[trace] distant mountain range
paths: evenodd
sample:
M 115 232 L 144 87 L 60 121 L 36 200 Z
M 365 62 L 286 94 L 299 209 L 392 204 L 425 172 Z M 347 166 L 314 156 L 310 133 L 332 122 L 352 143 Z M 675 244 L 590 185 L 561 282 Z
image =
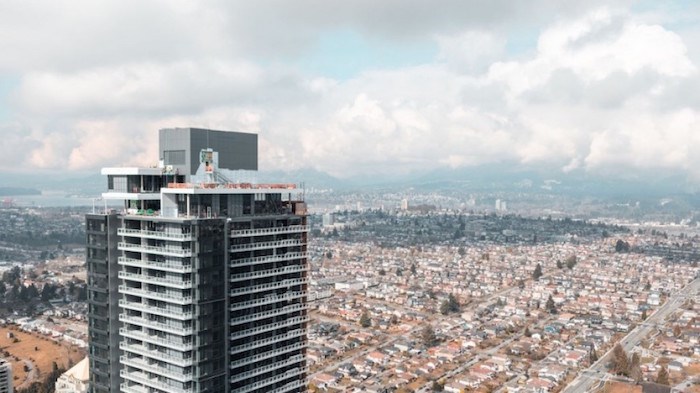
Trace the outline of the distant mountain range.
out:
M 697 194 L 698 186 L 683 176 L 672 173 L 646 173 L 642 176 L 618 177 L 594 175 L 581 171 L 565 173 L 538 168 L 522 168 L 516 165 L 496 164 L 465 168 L 441 168 L 425 172 L 400 175 L 390 175 L 381 173 L 343 178 L 339 178 L 314 169 L 300 169 L 289 171 L 259 171 L 258 182 L 286 182 L 303 183 L 306 188 L 334 189 L 339 191 L 366 190 L 384 190 L 413 188 L 418 191 L 506 192 L 539 193 L 578 196 L 613 197 L 648 197 L 655 198 L 675 194 Z M 25 192 L 38 190 L 83 195 L 98 195 L 106 190 L 106 178 L 98 174 L 57 175 L 53 174 L 22 174 L 0 173 L 0 187 L 9 190 L 26 189 L 29 184 L 32 189 Z
M 40 195 L 41 191 L 37 189 L 32 188 L 14 187 L 0 187 L 0 196 L 8 196 L 31 195 Z

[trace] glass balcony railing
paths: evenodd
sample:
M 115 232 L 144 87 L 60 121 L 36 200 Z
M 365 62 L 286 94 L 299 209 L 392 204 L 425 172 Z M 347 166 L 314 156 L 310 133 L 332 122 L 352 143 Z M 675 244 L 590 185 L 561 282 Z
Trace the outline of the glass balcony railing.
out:
M 142 358 L 123 356 L 119 357 L 121 365 L 137 368 L 147 372 L 151 372 L 157 374 L 182 382 L 193 381 L 193 375 L 192 371 L 177 371 L 162 367 L 155 363 L 149 363 Z
M 131 280 L 140 282 L 145 283 L 150 283 L 155 284 L 182 289 L 187 289 L 192 288 L 193 281 L 189 280 L 186 280 L 168 277 L 159 277 L 143 274 L 131 273 L 123 271 L 119 271 L 118 276 L 119 278 Z
M 309 231 L 309 227 L 305 225 L 291 225 L 291 226 L 264 228 L 252 229 L 232 230 L 230 235 L 232 238 L 239 237 L 262 236 L 265 235 L 294 233 L 305 232 Z
M 287 253 L 267 256 L 256 257 L 252 257 L 237 259 L 232 259 L 229 266 L 234 267 L 242 265 L 258 264 L 276 262 L 276 261 L 293 260 L 304 258 L 308 256 L 308 252 L 291 252 Z
M 253 272 L 245 273 L 234 274 L 229 276 L 229 280 L 230 282 L 266 277 L 284 274 L 295 273 L 305 271 L 307 270 L 307 267 L 303 265 L 291 265 L 282 268 L 265 270 Z
M 275 283 L 263 284 L 238 288 L 231 289 L 229 293 L 231 296 L 235 296 L 263 291 L 295 286 L 309 283 L 307 278 L 299 278 L 297 279 L 286 279 Z
M 158 336 L 149 335 L 139 330 L 135 330 L 124 328 L 119 328 L 120 335 L 126 337 L 174 349 L 181 351 L 189 351 L 194 349 L 194 345 L 192 341 L 178 341 L 173 337 L 165 338 Z
M 165 262 L 152 261 L 123 257 L 119 257 L 117 262 L 121 265 L 138 267 L 143 268 L 155 269 L 179 273 L 190 273 L 194 270 L 192 266 L 189 262 L 163 261 Z
M 189 320 L 193 318 L 194 314 L 190 311 L 184 311 L 178 308 L 172 307 L 165 308 L 163 307 L 158 307 L 138 302 L 131 302 L 121 299 L 118 302 L 120 307 L 162 316 L 169 317 L 181 320 Z
M 190 241 L 194 239 L 194 235 L 191 233 L 171 232 L 161 231 L 155 231 L 135 229 L 122 228 L 118 228 L 117 234 L 123 236 L 156 239 L 165 240 L 186 241 Z
M 120 294 L 139 296 L 146 298 L 165 301 L 178 304 L 184 305 L 191 304 L 193 299 L 191 295 L 163 292 L 158 292 L 141 289 L 140 288 L 128 287 L 124 285 L 120 285 L 118 288 Z
M 277 295 L 271 294 L 259 299 L 241 302 L 231 303 L 229 310 L 231 311 L 235 311 L 252 307 L 257 306 L 275 303 L 282 301 L 287 301 L 295 299 L 303 298 L 306 294 L 300 291 L 295 291 L 291 292 L 287 292 L 282 295 Z
M 287 306 L 278 309 L 261 312 L 257 313 L 234 318 L 230 318 L 230 324 L 231 326 L 239 324 L 272 317 L 275 316 L 291 313 L 307 309 L 309 307 L 305 304 L 300 303 Z
M 177 326 L 177 325 L 161 323 L 156 321 L 141 317 L 131 316 L 124 314 L 119 314 L 119 321 L 145 327 L 157 329 L 166 332 L 185 336 L 194 334 L 194 330 L 191 326 L 189 327 Z
M 268 345 L 287 340 L 294 338 L 306 336 L 308 329 L 296 329 L 281 335 L 276 335 L 272 337 L 266 339 L 256 340 L 251 343 L 236 346 L 232 346 L 229 352 L 231 355 L 242 352 Z
M 169 256 L 186 257 L 191 257 L 193 254 L 191 249 L 186 249 L 181 247 L 169 246 L 153 246 L 138 244 L 119 242 L 118 247 L 119 250 L 148 253 L 152 254 Z
M 287 321 L 273 323 L 249 329 L 233 332 L 230 335 L 230 339 L 233 340 L 240 338 L 258 334 L 274 330 L 299 324 L 308 322 L 309 318 L 305 316 L 303 317 L 296 317 L 285 320 Z
M 161 380 L 165 378 L 159 376 L 150 378 L 146 373 L 135 371 L 127 371 L 122 369 L 120 372 L 120 376 L 124 379 L 139 384 L 173 393 L 191 393 L 192 391 L 188 389 L 182 389 Z M 150 392 L 149 388 L 144 390 L 135 390 L 138 392 Z M 123 391 L 123 386 L 128 384 L 124 383 L 120 385 Z M 138 388 L 135 386 L 131 386 L 132 389 Z
M 306 245 L 306 243 L 299 239 L 289 239 L 285 240 L 272 241 L 264 242 L 260 242 L 241 244 L 234 244 L 230 246 L 230 251 L 235 252 L 255 250 L 276 248 L 285 247 L 292 247 Z

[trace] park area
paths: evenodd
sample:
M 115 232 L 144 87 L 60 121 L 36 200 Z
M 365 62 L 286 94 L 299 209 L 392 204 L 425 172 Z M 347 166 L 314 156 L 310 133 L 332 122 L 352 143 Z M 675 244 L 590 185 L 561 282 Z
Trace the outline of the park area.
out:
M 0 355 L 12 363 L 12 370 L 15 390 L 26 388 L 33 382 L 41 382 L 55 367 L 67 369 L 84 358 L 85 354 L 84 349 L 68 343 L 55 341 L 51 338 L 38 333 L 30 333 L 19 330 L 16 326 L 0 326 Z

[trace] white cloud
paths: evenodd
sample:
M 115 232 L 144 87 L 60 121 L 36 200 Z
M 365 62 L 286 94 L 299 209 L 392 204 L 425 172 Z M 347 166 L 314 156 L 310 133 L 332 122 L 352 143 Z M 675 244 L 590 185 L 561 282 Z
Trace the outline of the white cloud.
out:
M 20 85 L 11 97 L 17 123 L 0 128 L 7 140 L 28 151 L 20 155 L 9 149 L 0 158 L 0 168 L 7 170 L 19 164 L 39 168 L 95 169 L 104 165 L 153 164 L 158 127 L 194 126 L 259 132 L 261 168 L 274 169 L 308 166 L 342 176 L 380 172 L 391 173 L 498 162 L 544 165 L 564 171 L 665 168 L 694 173 L 700 166 L 700 137 L 696 135 L 700 97 L 687 93 L 700 84 L 700 77 L 686 39 L 655 21 L 649 22 L 625 10 L 599 9 L 576 16 L 564 13 L 543 27 L 533 51 L 516 59 L 508 55 L 507 29 L 492 12 L 506 5 L 498 2 L 491 8 L 474 11 L 487 19 L 481 23 L 472 16 L 459 25 L 459 13 L 442 10 L 417 24 L 419 33 L 405 33 L 411 15 L 382 27 L 367 5 L 291 9 L 280 5 L 256 8 L 220 3 L 214 9 L 191 3 L 166 9 L 160 17 L 156 6 L 135 20 L 114 4 L 112 19 L 88 5 L 83 14 L 62 15 L 59 7 L 47 7 L 58 16 L 36 34 L 20 23 L 0 24 L 0 34 L 13 26 L 20 30 L 20 45 L 0 37 L 0 49 L 15 51 L 34 37 L 49 51 L 22 58 L 0 60 L 0 68 L 20 72 Z M 367 70 L 344 81 L 304 73 L 278 60 L 312 47 L 315 35 L 338 26 L 355 28 L 368 36 L 375 34 L 382 39 L 433 39 L 439 50 L 433 62 L 413 67 Z M 103 38 L 114 34 L 116 23 L 126 30 L 124 39 L 133 40 L 133 46 L 118 44 L 113 55 L 98 47 Z M 55 29 L 84 44 L 85 52 L 62 51 L 46 30 Z M 169 21 L 174 26 L 138 42 L 137 35 L 149 32 L 149 21 L 154 30 Z M 285 45 L 291 46 L 274 61 L 258 61 Z M 399 12 L 425 11 L 427 2 Z M 97 14 L 84 28 L 68 28 Z M 377 15 L 384 15 L 390 9 L 380 5 Z M 80 37 L 87 30 L 96 32 L 92 37 Z M 201 16 L 199 23 L 193 23 L 191 15 Z M 508 10 L 507 18 L 521 18 Z M 167 48 L 156 47 L 155 42 L 163 42 Z M 285 20 L 278 14 L 290 10 Z M 448 9 L 462 9 L 451 2 Z M 289 29 L 288 39 L 280 32 Z

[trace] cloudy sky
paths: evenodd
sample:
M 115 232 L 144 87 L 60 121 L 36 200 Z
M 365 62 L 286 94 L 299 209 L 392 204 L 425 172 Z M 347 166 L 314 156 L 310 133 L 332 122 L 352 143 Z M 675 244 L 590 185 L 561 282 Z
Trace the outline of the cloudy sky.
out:
M 695 1 L 562 1 L 558 0 L 420 1 L 404 0 L 312 1 L 36 1 L 0 1 L 0 172 L 68 170 L 94 174 L 102 166 L 154 164 L 159 127 L 194 126 L 259 133 L 261 169 L 314 168 L 340 177 L 422 171 L 436 168 L 508 163 L 566 173 L 576 171 L 606 175 L 670 170 L 700 180 L 700 5 Z

